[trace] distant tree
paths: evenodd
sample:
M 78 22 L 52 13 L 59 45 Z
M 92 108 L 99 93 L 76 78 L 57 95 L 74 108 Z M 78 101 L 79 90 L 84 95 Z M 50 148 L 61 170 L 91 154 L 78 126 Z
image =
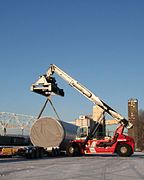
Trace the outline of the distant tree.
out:
M 144 122 L 144 110 L 140 109 L 139 112 L 139 121 Z
M 140 150 L 144 150 L 144 110 L 140 109 L 139 112 L 139 116 L 138 114 L 139 118 L 138 123 L 139 121 L 138 126 L 138 138 L 139 136 L 138 141 L 138 145 L 140 149 Z

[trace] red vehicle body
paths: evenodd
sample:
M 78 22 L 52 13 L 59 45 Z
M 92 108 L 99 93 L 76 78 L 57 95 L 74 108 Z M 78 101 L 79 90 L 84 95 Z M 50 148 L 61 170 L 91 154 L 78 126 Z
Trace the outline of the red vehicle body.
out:
M 106 139 L 102 139 L 98 140 L 96 139 L 88 140 L 85 144 L 85 140 L 75 140 L 71 142 L 70 143 L 67 148 L 67 152 L 68 156 L 77 156 L 87 154 L 112 154 L 116 153 L 120 156 L 131 156 L 134 152 L 134 143 L 135 145 L 133 138 L 130 137 L 124 134 L 123 133 L 124 127 L 125 126 L 121 125 L 116 129 L 114 136 L 110 138 Z

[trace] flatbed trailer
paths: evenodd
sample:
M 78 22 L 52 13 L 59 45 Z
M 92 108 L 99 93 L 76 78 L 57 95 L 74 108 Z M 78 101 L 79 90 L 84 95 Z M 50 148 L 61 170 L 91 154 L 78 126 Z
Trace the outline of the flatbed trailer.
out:
M 33 146 L 0 146 L 0 157 L 8 157 L 17 156 L 24 157 L 29 159 L 38 158 L 42 158 L 45 154 L 46 156 L 46 151 L 43 149 L 45 148 Z
M 0 157 L 7 157 L 16 156 L 20 156 L 28 158 L 41 158 L 46 155 L 48 155 L 48 151 L 42 147 L 34 146 L 32 144 L 30 140 L 29 136 L 15 135 L 6 135 L 4 136 L 0 136 Z

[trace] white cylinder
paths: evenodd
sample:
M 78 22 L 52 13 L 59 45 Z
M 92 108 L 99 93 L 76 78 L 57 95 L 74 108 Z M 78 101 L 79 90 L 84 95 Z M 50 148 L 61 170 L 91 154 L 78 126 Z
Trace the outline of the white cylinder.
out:
M 66 122 L 60 121 L 57 120 L 50 117 L 44 117 L 35 121 L 35 122 L 32 126 L 30 133 L 30 138 L 33 145 L 43 147 L 45 148 L 50 147 L 60 147 L 61 149 L 65 149 L 68 142 L 76 138 L 77 128 L 78 127 L 74 125 Z

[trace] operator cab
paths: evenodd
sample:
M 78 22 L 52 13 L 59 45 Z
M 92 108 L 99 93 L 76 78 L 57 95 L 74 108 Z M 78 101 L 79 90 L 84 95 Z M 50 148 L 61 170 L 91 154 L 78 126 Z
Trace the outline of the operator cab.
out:
M 85 139 L 88 135 L 89 132 L 88 127 L 84 126 L 85 127 L 78 127 L 77 132 L 77 139 Z

